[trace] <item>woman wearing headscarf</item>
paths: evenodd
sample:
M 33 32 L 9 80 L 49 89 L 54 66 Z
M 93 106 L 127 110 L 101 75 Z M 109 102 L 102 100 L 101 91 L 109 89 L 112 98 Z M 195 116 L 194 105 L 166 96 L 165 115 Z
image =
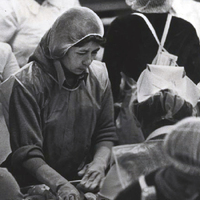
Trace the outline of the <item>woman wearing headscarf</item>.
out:
M 103 63 L 94 60 L 102 42 L 104 41 L 103 36 L 104 32 L 102 23 L 99 17 L 91 10 L 84 7 L 72 8 L 59 17 L 48 32 L 44 36 L 27 65 L 8 82 L 14 82 L 9 103 L 9 127 L 12 152 L 10 156 L 11 168 L 9 168 L 20 185 L 25 186 L 39 183 L 43 183 L 50 187 L 53 192 L 64 199 L 66 198 L 79 199 L 80 195 L 78 191 L 69 181 L 82 178 L 79 186 L 86 191 L 93 191 L 99 188 L 109 161 L 110 155 L 110 150 L 116 138 L 113 116 L 113 102 L 111 89 L 106 68 Z
M 116 200 L 127 200 L 131 199 L 138 200 L 144 199 L 165 200 L 195 200 L 200 199 L 200 156 L 199 152 L 200 142 L 200 118 L 193 117 L 189 117 L 177 123 L 170 132 L 164 139 L 163 149 L 166 157 L 169 162 L 168 166 L 161 168 L 145 176 L 140 177 L 138 181 L 134 182 L 125 189 L 117 196 Z
M 129 14 L 128 15 L 117 17 L 112 23 L 108 31 L 103 60 L 107 66 L 115 102 L 119 100 L 119 94 L 121 77 L 120 72 L 122 72 L 128 77 L 132 77 L 136 82 L 141 73 L 146 68 L 146 64 L 151 64 L 156 55 L 159 47 L 149 28 L 144 20 L 139 15 Z M 200 49 L 199 40 L 194 27 L 188 22 L 182 19 L 176 17 L 172 17 L 171 23 L 164 47 L 171 54 L 178 56 L 177 64 L 180 66 L 184 66 L 187 75 L 193 82 L 198 83 L 200 80 Z M 168 13 L 169 13 L 172 5 L 172 0 L 126 0 L 126 3 L 130 6 L 134 13 L 142 13 L 147 17 L 155 30 L 159 40 L 161 40 Z
M 64 12 L 70 8 L 80 6 L 79 0 L 25 0 L 27 1 L 21 0 L 2 0 L 0 6 L 0 30 L 1 28 L 0 37 L 0 41 L 10 44 L 11 47 L 20 67 L 24 66 L 28 61 L 29 58 L 32 54 L 39 43 L 42 37 L 51 26 L 57 18 Z

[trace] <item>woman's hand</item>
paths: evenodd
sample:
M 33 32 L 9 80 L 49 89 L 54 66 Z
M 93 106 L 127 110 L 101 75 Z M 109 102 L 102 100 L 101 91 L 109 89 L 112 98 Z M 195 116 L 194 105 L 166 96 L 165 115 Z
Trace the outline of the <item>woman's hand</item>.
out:
M 73 185 L 68 182 L 65 183 L 59 186 L 58 190 L 57 191 L 57 195 L 59 198 L 59 200 L 81 200 L 81 196 L 79 192 Z
M 79 185 L 78 184 L 78 188 L 84 192 L 98 192 L 101 185 L 102 181 L 105 176 L 105 166 L 102 162 L 100 158 L 97 162 L 97 160 L 93 161 L 84 167 L 78 174 L 83 177 Z

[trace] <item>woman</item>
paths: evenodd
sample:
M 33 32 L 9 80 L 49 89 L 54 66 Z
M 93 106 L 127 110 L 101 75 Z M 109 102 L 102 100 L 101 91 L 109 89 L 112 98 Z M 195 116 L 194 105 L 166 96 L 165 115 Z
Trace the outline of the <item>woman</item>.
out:
M 0 7 L 0 26 L 1 30 L 0 35 L 0 41 L 10 44 L 20 67 L 24 66 L 27 63 L 30 56 L 32 54 L 39 43 L 42 37 L 48 29 L 49 29 L 56 19 L 60 15 L 67 10 L 73 7 L 80 6 L 79 0 L 61 0 L 57 1 L 53 0 L 2 0 Z
M 110 84 L 106 68 L 104 64 L 98 61 L 93 61 L 103 41 L 103 26 L 101 20 L 94 12 L 89 9 L 84 7 L 80 8 L 72 8 L 59 17 L 48 32 L 44 36 L 30 60 L 32 61 L 18 73 L 14 76 L 14 82 L 9 105 L 9 127 L 11 142 L 12 154 L 10 155 L 11 165 L 10 169 L 20 185 L 25 186 L 39 183 L 43 183 L 50 187 L 53 192 L 64 199 L 80 199 L 79 191 L 68 181 L 81 179 L 79 187 L 85 191 L 98 191 L 110 158 L 110 150 L 116 138 L 113 116 L 113 102 Z
M 166 158 L 169 162 L 169 165 L 161 168 L 139 179 L 140 181 L 135 181 L 120 193 L 116 198 L 116 200 L 126 200 L 133 199 L 137 200 L 144 199 L 167 200 L 174 200 L 178 199 L 187 200 L 196 200 L 200 199 L 200 159 L 199 155 L 200 139 L 200 118 L 193 117 L 189 117 L 177 123 L 164 140 L 163 148 L 165 153 Z M 146 194 L 146 198 L 144 198 L 145 191 L 152 191 L 148 195 Z
M 146 65 L 151 63 L 155 57 L 158 49 L 158 45 L 146 23 L 140 16 L 130 14 L 125 16 L 120 16 L 113 21 L 108 31 L 107 38 L 103 60 L 106 64 L 108 69 L 110 79 L 115 102 L 119 100 L 119 89 L 121 78 L 120 72 L 123 72 L 127 76 L 133 78 L 136 82 L 141 73 L 146 67 Z M 199 40 L 193 26 L 189 23 L 179 18 L 173 17 L 171 23 L 164 47 L 168 52 L 179 57 L 177 62 L 179 66 L 184 66 L 187 76 L 197 84 L 200 80 L 200 51 Z M 167 17 L 168 12 L 170 12 L 172 0 L 126 0 L 126 3 L 132 8 L 133 12 L 141 12 L 146 16 L 153 26 L 159 39 L 161 39 Z

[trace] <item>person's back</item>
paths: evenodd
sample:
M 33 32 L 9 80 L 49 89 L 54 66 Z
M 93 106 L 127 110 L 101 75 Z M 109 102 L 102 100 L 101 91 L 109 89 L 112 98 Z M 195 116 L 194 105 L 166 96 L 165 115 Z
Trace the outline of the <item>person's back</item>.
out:
M 128 76 L 132 78 L 136 81 L 141 73 L 146 67 L 146 65 L 151 63 L 155 57 L 158 49 L 158 45 L 146 23 L 141 17 L 133 14 L 122 16 L 115 19 L 111 25 L 107 35 L 107 43 L 106 43 L 103 61 L 106 63 L 111 81 L 113 93 L 115 101 L 117 100 L 119 93 L 119 87 L 121 79 L 120 72 L 124 72 Z M 171 23 L 164 47 L 168 52 L 179 57 L 177 62 L 179 66 L 184 66 L 188 77 L 190 78 L 196 83 L 200 82 L 200 53 L 199 41 L 194 28 L 189 22 L 179 18 L 173 17 Z M 149 20 L 153 26 L 159 39 L 161 39 L 163 32 L 167 16 L 167 11 L 163 11 L 158 9 L 158 11 L 147 10 L 143 13 Z
M 172 5 L 176 16 L 180 17 L 190 22 L 195 28 L 197 32 L 198 37 L 200 38 L 200 23 L 199 25 L 200 15 L 199 11 L 200 7 L 200 2 L 197 0 L 174 0 Z

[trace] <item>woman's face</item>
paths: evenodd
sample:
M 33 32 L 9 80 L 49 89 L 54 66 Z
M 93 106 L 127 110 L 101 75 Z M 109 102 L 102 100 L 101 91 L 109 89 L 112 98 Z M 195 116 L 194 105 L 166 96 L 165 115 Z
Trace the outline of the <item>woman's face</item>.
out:
M 97 43 L 93 41 L 91 41 L 80 47 L 71 47 L 66 54 L 61 60 L 62 65 L 66 68 L 71 72 L 77 75 L 81 74 L 88 68 L 91 63 L 95 58 L 97 53 L 100 48 L 100 45 Z

